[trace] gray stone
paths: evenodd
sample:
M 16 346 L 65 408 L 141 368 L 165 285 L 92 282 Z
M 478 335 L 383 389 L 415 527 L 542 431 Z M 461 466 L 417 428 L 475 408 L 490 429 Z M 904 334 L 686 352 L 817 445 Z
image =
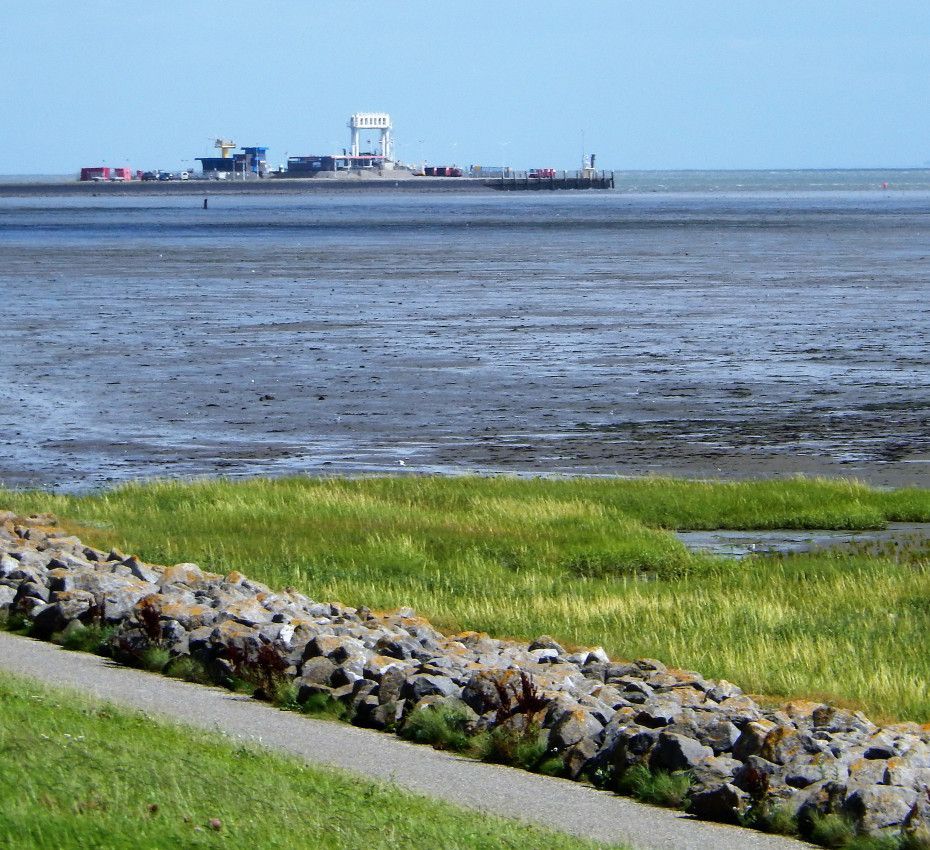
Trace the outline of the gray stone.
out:
M 751 755 L 757 755 L 761 753 L 769 733 L 776 728 L 776 724 L 769 720 L 760 720 L 747 723 L 743 728 L 740 736 L 733 747 L 733 754 L 735 758 L 745 761 Z
M 306 660 L 300 669 L 301 679 L 309 684 L 321 684 L 330 685 L 333 673 L 335 673 L 337 666 L 333 661 L 324 657 L 320 656 Z
M 688 770 L 693 768 L 703 759 L 713 757 L 713 750 L 688 737 L 663 731 L 659 735 L 650 757 L 650 764 L 653 769 L 659 769 L 671 771 Z
M 852 790 L 845 801 L 844 807 L 847 813 L 855 818 L 864 832 L 871 833 L 892 827 L 898 827 L 904 824 L 917 801 L 917 792 L 913 789 L 880 785 L 871 785 Z
M 528 648 L 530 652 L 537 650 L 554 650 L 557 656 L 565 653 L 564 647 L 556 641 L 550 636 L 546 635 L 542 635 L 530 643 Z
M 589 757 L 594 754 L 603 731 L 603 725 L 589 712 L 579 705 L 573 709 L 562 712 L 550 730 L 550 744 L 557 749 L 564 749 L 572 746 L 585 739 L 591 739 L 594 747 Z
M 570 779 L 578 779 L 598 752 L 598 745 L 593 737 L 585 737 L 567 749 L 562 755 L 565 770 Z M 550 735 L 550 745 L 552 740 Z
M 337 664 L 343 663 L 350 658 L 360 658 L 364 660 L 366 656 L 364 645 L 356 638 L 331 635 L 318 635 L 310 640 L 305 649 L 304 658 L 320 656 L 328 658 Z
M 403 696 L 416 702 L 424 697 L 435 695 L 446 697 L 461 697 L 462 689 L 451 680 L 442 676 L 427 674 L 417 674 L 408 678 L 403 691 Z
M 649 702 L 636 714 L 635 720 L 639 725 L 651 728 L 661 728 L 673 723 L 681 716 L 682 710 L 680 705 L 672 701 L 663 701 L 659 702 Z
M 708 721 L 698 727 L 697 733 L 699 741 L 706 746 L 710 746 L 716 754 L 732 751 L 741 733 L 737 726 L 726 718 L 712 717 Z
M 789 786 L 800 789 L 805 788 L 815 783 L 824 779 L 824 772 L 822 767 L 814 764 L 803 764 L 788 768 L 785 773 L 785 781 Z
M 709 820 L 726 823 L 740 823 L 740 819 L 749 807 L 751 800 L 747 793 L 734 785 L 725 783 L 716 787 L 696 793 L 690 797 L 689 811 L 697 817 Z

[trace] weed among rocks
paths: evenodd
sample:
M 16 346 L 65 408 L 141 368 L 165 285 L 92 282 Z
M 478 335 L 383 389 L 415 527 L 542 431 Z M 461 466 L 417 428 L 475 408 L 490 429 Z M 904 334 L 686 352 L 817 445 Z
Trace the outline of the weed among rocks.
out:
M 316 693 L 308 697 L 299 707 L 299 711 L 306 715 L 319 718 L 343 721 L 347 719 L 348 711 L 344 705 L 328 694 L 322 693 Z
M 300 705 L 298 701 L 298 685 L 292 680 L 283 678 L 283 677 L 274 682 L 272 690 L 269 695 L 272 703 L 277 707 L 283 710 L 296 711 L 300 709 Z
M 796 835 L 798 831 L 798 823 L 796 817 L 791 813 L 790 809 L 782 805 L 761 808 L 750 825 L 762 831 L 774 834 L 785 835 Z
M 506 764 L 533 771 L 538 770 L 549 753 L 546 734 L 536 723 L 530 722 L 517 727 L 511 724 L 499 726 L 475 738 L 472 748 L 473 753 L 481 760 L 496 763 Z
M 286 703 L 291 697 L 285 693 L 286 687 L 292 682 L 284 675 L 288 664 L 272 644 L 263 644 L 252 658 L 243 650 L 233 646 L 227 647 L 227 655 L 232 672 L 228 684 L 235 691 L 250 694 L 260 699 L 276 702 L 279 692 Z M 296 692 L 293 696 L 293 706 L 297 705 Z
M 93 624 L 80 628 L 71 628 L 52 636 L 52 640 L 68 650 L 91 653 L 108 657 L 111 653 L 109 642 L 116 630 L 115 626 L 104 626 Z
M 199 684 L 211 684 L 213 680 L 205 666 L 199 661 L 189 656 L 180 656 L 171 660 L 163 671 L 167 676 Z
M 856 831 L 854 825 L 849 819 L 837 814 L 820 814 L 816 812 L 812 812 L 805 817 L 802 827 L 804 835 L 815 843 L 828 848 L 846 848 L 856 837 Z
M 151 672 L 162 672 L 171 660 L 171 656 L 169 650 L 163 647 L 157 646 L 150 646 L 142 651 L 139 657 L 139 661 L 142 668 Z
M 692 782 L 691 775 L 685 771 L 677 771 L 670 773 L 666 771 L 652 771 L 644 765 L 633 765 L 618 778 L 616 785 L 619 792 L 633 797 L 641 801 L 672 808 L 682 808 Z
M 400 733 L 403 738 L 419 743 L 428 743 L 437 749 L 458 752 L 465 752 L 473 746 L 473 738 L 469 734 L 469 726 L 472 721 L 472 716 L 466 707 L 453 704 L 441 704 L 426 707 L 411 713 L 407 719 Z

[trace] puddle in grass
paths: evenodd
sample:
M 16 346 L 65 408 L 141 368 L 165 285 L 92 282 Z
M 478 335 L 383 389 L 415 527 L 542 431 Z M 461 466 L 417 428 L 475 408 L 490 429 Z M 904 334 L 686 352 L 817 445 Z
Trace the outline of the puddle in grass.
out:
M 831 549 L 839 549 L 873 555 L 893 556 L 906 551 L 910 553 L 924 552 L 930 556 L 930 523 L 890 523 L 887 528 L 874 530 L 766 530 L 752 531 L 738 530 L 680 531 L 675 533 L 689 550 L 737 559 L 753 554 L 789 554 Z

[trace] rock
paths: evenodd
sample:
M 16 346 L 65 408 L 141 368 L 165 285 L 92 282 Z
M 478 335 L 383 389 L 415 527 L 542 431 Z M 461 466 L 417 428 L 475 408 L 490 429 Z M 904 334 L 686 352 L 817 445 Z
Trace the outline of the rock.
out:
M 813 728 L 833 733 L 848 732 L 860 732 L 871 736 L 879 729 L 859 712 L 853 712 L 827 705 L 823 705 L 812 713 Z
M 402 702 L 401 694 L 406 683 L 407 675 L 407 671 L 398 667 L 391 667 L 382 674 L 380 681 L 379 696 L 379 701 L 383 704 L 394 702 Z
M 180 563 L 165 569 L 161 576 L 161 592 L 163 593 L 173 585 L 185 585 L 191 588 L 198 586 L 205 579 L 205 574 L 196 564 L 186 563 Z M 125 561 L 125 557 L 117 557 L 121 553 L 117 553 L 115 560 Z
M 749 756 L 760 754 L 770 732 L 776 728 L 776 724 L 769 720 L 759 720 L 747 723 L 743 728 L 740 736 L 733 747 L 733 756 L 744 762 Z
M 593 748 L 588 758 L 596 752 L 604 727 L 591 713 L 580 706 L 560 712 L 551 727 L 549 741 L 551 746 L 557 749 L 567 749 L 585 739 L 591 739 Z
M 336 635 L 318 635 L 310 640 L 305 649 L 304 658 L 319 656 L 327 657 L 338 665 L 352 658 L 362 659 L 363 663 L 366 656 L 365 648 L 362 642 L 355 638 Z
M 858 785 L 871 785 L 884 784 L 885 777 L 887 772 L 887 761 L 882 761 L 863 758 L 852 761 L 848 767 L 848 782 L 849 786 Z
M 630 676 L 623 676 L 621 677 L 608 677 L 607 681 L 615 686 L 620 692 L 622 698 L 630 703 L 642 705 L 654 697 L 654 690 L 647 684 Z
M 682 714 L 682 709 L 680 705 L 672 701 L 660 701 L 646 703 L 634 718 L 639 725 L 651 728 L 659 728 L 667 726 L 675 722 Z
M 403 697 L 417 702 L 424 697 L 436 695 L 443 697 L 461 697 L 462 689 L 451 680 L 442 676 L 426 674 L 417 674 L 408 678 L 402 692 Z
M 259 602 L 255 598 L 234 601 L 225 606 L 225 616 L 245 625 L 256 626 L 272 622 L 272 614 Z
M 0 556 L 0 580 L 11 577 L 13 573 L 17 572 L 20 568 L 20 562 L 16 559 L 5 553 Z
M 749 795 L 744 791 L 728 782 L 716 787 L 693 794 L 690 798 L 689 811 L 697 817 L 709 820 L 725 823 L 740 823 L 751 802 Z
M 405 664 L 402 660 L 384 655 L 375 654 L 368 657 L 364 664 L 363 673 L 365 677 L 379 682 L 387 671 L 393 669 L 405 669 Z
M 701 744 L 696 740 L 677 734 L 663 731 L 659 735 L 650 757 L 650 765 L 653 769 L 670 771 L 689 770 L 697 766 L 702 759 L 713 757 L 713 750 Z
M 307 660 L 303 664 L 300 671 L 301 679 L 300 681 L 309 684 L 319 684 L 330 685 L 332 677 L 337 669 L 337 665 L 331 660 L 325 657 L 319 656 Z
M 667 667 L 662 662 L 655 659 L 647 658 L 639 659 L 634 662 L 635 667 L 644 672 L 649 673 L 667 673 Z
M 910 815 L 918 796 L 916 790 L 898 787 L 879 785 L 868 785 L 851 791 L 845 800 L 844 808 L 847 813 L 856 819 L 860 829 L 866 833 L 872 833 L 892 827 L 901 827 Z
M 814 764 L 802 764 L 788 768 L 785 774 L 785 781 L 789 786 L 800 789 L 808 787 L 813 784 L 824 779 L 824 772 L 822 768 Z
M 20 583 L 14 599 L 14 604 L 18 603 L 19 599 L 24 598 L 38 599 L 44 602 L 49 602 L 49 590 L 45 584 L 27 580 Z
M 536 663 L 556 663 L 559 659 L 559 653 L 557 650 L 548 648 L 532 650 L 529 654 Z
M 719 680 L 712 686 L 706 690 L 707 697 L 715 702 L 719 703 L 731 698 L 742 696 L 743 692 L 739 687 L 725 680 Z
M 336 603 L 316 602 L 294 591 L 277 592 L 238 573 L 211 574 L 190 563 L 165 568 L 116 551 L 102 553 L 51 527 L 0 518 L 0 614 L 14 608 L 32 618 L 35 633 L 78 632 L 87 624 L 107 621 L 118 628 L 113 643 L 115 656 L 134 659 L 155 643 L 176 655 L 190 655 L 220 675 L 240 674 L 251 666 L 294 680 L 301 700 L 320 693 L 341 702 L 357 725 L 393 730 L 408 712 L 462 698 L 477 732 L 499 727 L 519 733 L 541 722 L 541 742 L 561 754 L 567 775 L 602 778 L 640 764 L 659 770 L 687 770 L 692 778 L 692 812 L 703 817 L 736 823 L 752 801 L 767 800 L 809 819 L 813 812 L 851 816 L 863 830 L 882 835 L 903 828 L 910 836 L 930 838 L 930 730 L 912 723 L 879 729 L 860 713 L 798 699 L 779 709 L 763 708 L 729 681 L 708 681 L 697 673 L 667 668 L 658 661 L 612 662 L 601 648 L 570 652 L 546 634 L 527 644 L 494 639 L 483 633 L 465 632 L 447 638 L 409 609 L 385 615 Z
M 138 557 L 133 555 L 125 559 L 121 562 L 124 566 L 128 567 L 132 575 L 136 578 L 144 582 L 151 584 L 158 584 L 161 577 L 161 572 L 151 566 L 144 564 Z
M 731 752 L 740 736 L 741 732 L 731 721 L 725 718 L 711 716 L 709 720 L 698 726 L 697 735 L 700 742 L 706 746 L 710 746 L 717 755 L 726 752 Z
M 87 591 L 77 590 L 70 592 L 59 592 L 54 595 L 54 602 L 34 617 L 34 629 L 37 636 L 48 637 L 58 631 L 65 629 L 69 623 L 76 621 L 96 609 L 95 596 Z
M 480 716 L 490 711 L 496 710 L 502 705 L 498 689 L 498 685 L 503 681 L 500 673 L 495 674 L 490 671 L 482 671 L 473 675 L 468 681 L 463 689 L 461 699 Z
M 584 737 L 572 746 L 568 747 L 562 755 L 565 770 L 570 779 L 577 779 L 586 769 L 598 752 L 598 746 L 594 737 Z M 550 746 L 553 740 L 550 735 Z
M 530 652 L 537 650 L 554 650 L 557 657 L 565 653 L 564 647 L 548 635 L 542 635 L 530 643 L 528 648 Z
M 160 616 L 164 619 L 176 621 L 185 629 L 191 631 L 210 625 L 216 621 L 219 613 L 214 609 L 203 604 L 169 601 L 159 603 Z
M 739 770 L 744 767 L 743 763 L 726 756 L 712 756 L 700 760 L 694 764 L 691 770 L 692 782 L 692 791 L 696 793 L 732 781 Z

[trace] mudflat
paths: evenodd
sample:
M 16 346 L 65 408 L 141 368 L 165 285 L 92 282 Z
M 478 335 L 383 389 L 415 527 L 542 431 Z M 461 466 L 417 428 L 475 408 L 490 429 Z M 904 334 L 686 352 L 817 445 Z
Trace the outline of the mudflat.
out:
M 395 192 L 222 195 L 203 210 L 198 196 L 60 194 L 51 187 L 30 197 L 0 197 L 0 287 L 5 310 L 0 356 L 0 483 L 82 490 L 132 478 L 170 475 L 335 474 L 392 471 L 546 474 L 658 474 L 727 478 L 804 474 L 858 477 L 875 484 L 926 484 L 930 451 L 930 310 L 924 297 L 930 266 L 930 192 L 845 191 L 641 192 L 476 194 Z

